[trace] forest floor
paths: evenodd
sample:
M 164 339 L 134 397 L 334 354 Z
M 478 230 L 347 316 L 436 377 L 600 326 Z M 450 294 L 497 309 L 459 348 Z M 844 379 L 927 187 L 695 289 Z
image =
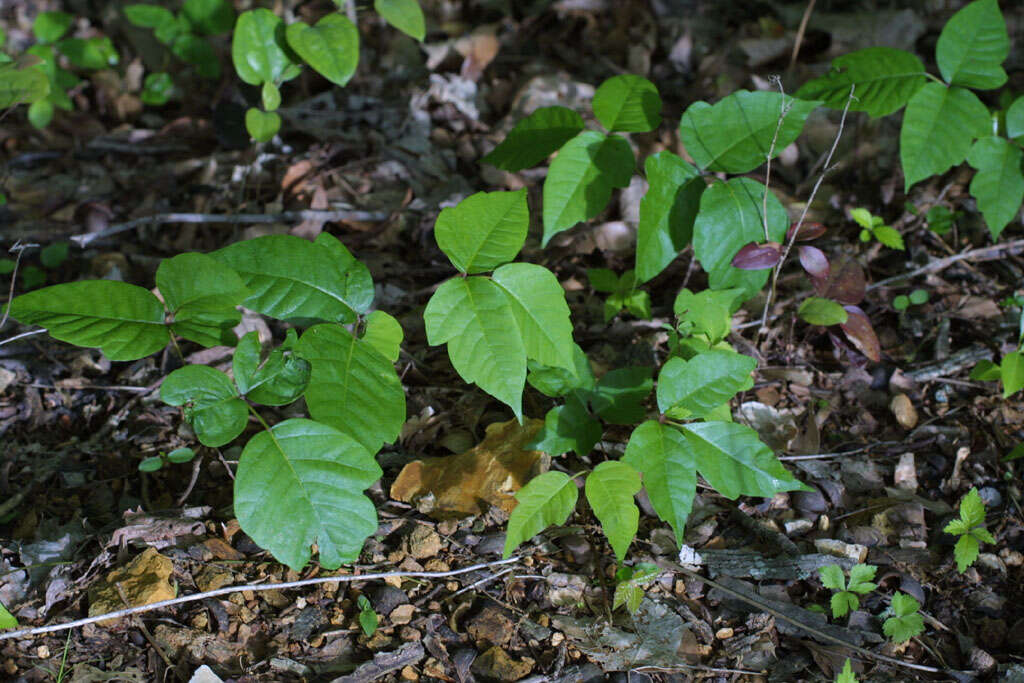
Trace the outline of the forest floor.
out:
M 699 488 L 685 543 L 702 555 L 683 566 L 671 531 L 652 514 L 643 514 L 629 561 L 658 565 L 639 612 L 610 609 L 616 561 L 594 518 L 585 513 L 521 546 L 516 562 L 500 565 L 507 511 L 486 505 L 463 519 L 438 519 L 391 487 L 404 466 L 415 459 L 465 453 L 491 460 L 524 440 L 508 409 L 457 376 L 443 348 L 427 346 L 422 315 L 428 297 L 453 271 L 432 238 L 437 211 L 478 190 L 529 188 L 530 206 L 538 208 L 544 168 L 512 174 L 478 163 L 524 113 L 556 103 L 586 113 L 596 84 L 617 73 L 641 73 L 656 83 L 665 101 L 661 128 L 632 138 L 644 154 L 666 149 L 685 155 L 676 126 L 689 103 L 771 86 L 773 73 L 791 93 L 835 56 L 862 47 L 890 45 L 928 57 L 944 22 L 960 3 L 940 11 L 818 3 L 793 64 L 789 64 L 805 4 L 652 0 L 511 3 L 423 1 L 432 27 L 424 46 L 367 20 L 358 74 L 344 90 L 307 75 L 284 88 L 282 135 L 267 145 L 250 144 L 240 115 L 255 95 L 229 75 L 214 85 L 185 81 L 188 97 L 162 108 L 141 107 L 133 67 L 95 77 L 74 92 L 75 107 L 38 132 L 19 110 L 0 118 L 5 205 L 0 208 L 0 244 L 70 245 L 26 250 L 11 291 L 101 276 L 151 287 L 159 260 L 187 251 L 206 252 L 259 234 L 331 232 L 368 266 L 377 285 L 376 306 L 396 316 L 406 333 L 398 370 L 407 394 L 408 420 L 398 441 L 378 456 L 385 478 L 368 493 L 378 506 L 381 527 L 346 574 L 470 571 L 449 576 L 365 578 L 290 589 L 246 590 L 59 632 L 0 640 L 0 680 L 188 681 L 203 664 L 224 681 L 526 681 L 833 680 L 848 657 L 861 680 L 1024 680 L 1024 518 L 1020 461 L 1004 459 L 1024 441 L 1024 403 L 969 375 L 974 365 L 1017 348 L 1024 284 L 1020 217 L 993 244 L 969 195 L 967 166 L 904 191 L 898 160 L 899 119 L 851 115 L 809 215 L 829 228 L 817 246 L 863 271 L 867 293 L 863 305 L 881 341 L 883 362 L 872 363 L 794 315 L 808 285 L 795 263 L 784 268 L 767 330 L 760 330 L 761 298 L 739 310 L 729 342 L 759 361 L 754 388 L 739 395 L 733 414 L 756 430 L 812 491 L 733 501 Z M 110 581 L 130 566 L 149 601 L 221 588 L 327 577 L 314 563 L 300 574 L 282 566 L 241 532 L 231 512 L 232 479 L 240 448 L 201 449 L 193 462 L 140 473 L 141 459 L 196 443 L 179 410 L 159 402 L 159 381 L 176 363 L 169 352 L 126 364 L 54 340 L 8 320 L 1 330 L 0 388 L 0 600 L 25 628 L 55 624 L 122 607 Z M 622 314 L 606 324 L 601 297 L 588 287 L 587 268 L 632 268 L 637 206 L 644 186 L 633 183 L 602 215 L 541 247 L 536 216 L 523 258 L 552 268 L 567 291 L 577 340 L 597 370 L 663 361 L 675 293 L 707 282 L 687 251 L 650 284 L 652 320 Z M 771 187 L 791 212 L 800 213 L 838 130 L 839 112 L 813 113 L 800 140 L 772 166 Z M 954 564 L 953 537 L 942 530 L 969 489 L 978 489 L 995 542 L 962 574 Z M 850 616 L 832 620 L 817 568 L 831 562 L 875 564 L 878 586 Z M 923 634 L 897 646 L 881 635 L 884 613 L 894 590 L 922 604 Z M 849 210 L 865 206 L 903 234 L 905 252 L 861 241 Z M 8 45 L 26 40 L 34 11 L 70 7 L 17 0 L 0 5 Z M 1010 87 L 1024 92 L 1024 9 L 1004 3 L 1011 32 Z M 580 470 L 621 449 L 629 433 L 612 428 L 591 458 L 564 457 L 566 471 Z M 104 12 L 92 17 L 132 59 L 131 34 Z M 189 361 L 228 366 L 231 349 L 184 347 Z M 932 231 L 922 216 L 938 204 L 956 213 L 948 233 Z M 529 389 L 523 406 L 528 417 L 542 419 L 551 401 Z M 366 596 L 380 624 L 369 637 L 360 624 L 359 596 Z M 247 315 L 242 324 L 280 339 L 284 329 Z M 330 217 L 288 221 L 281 214 L 309 209 L 338 212 Z M 923 289 L 927 300 L 898 311 L 893 298 Z M 493 493 L 483 481 L 461 493 L 474 504 Z M 327 12 L 330 3 L 287 3 L 301 14 Z M 137 220 L 172 212 L 189 218 Z

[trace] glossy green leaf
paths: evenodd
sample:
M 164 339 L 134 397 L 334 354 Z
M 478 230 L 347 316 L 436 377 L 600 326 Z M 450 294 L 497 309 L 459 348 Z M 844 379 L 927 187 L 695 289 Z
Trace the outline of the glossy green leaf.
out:
M 561 367 L 572 371 L 575 367 L 574 356 L 573 328 L 564 291 L 553 273 L 545 267 L 527 263 L 513 263 L 501 266 L 494 273 L 492 279 L 508 296 L 528 358 L 550 367 Z
M 809 297 L 802 302 L 797 312 L 799 317 L 810 324 L 825 326 L 841 324 L 846 322 L 848 318 L 848 313 L 842 305 L 832 300 L 818 297 Z
M 686 521 L 690 513 L 696 490 L 697 466 L 693 450 L 689 445 L 685 436 L 674 428 L 652 420 L 641 423 L 632 433 L 621 461 L 642 473 L 644 487 L 652 505 L 660 518 L 672 527 L 678 544 L 682 544 Z
M 279 108 L 281 101 L 281 96 L 280 91 L 277 86 L 270 82 L 265 82 L 261 88 L 261 103 L 264 110 L 269 111 L 273 111 Z
M 630 74 L 625 74 L 612 77 L 603 82 L 594 95 L 592 105 L 596 118 L 608 131 L 637 132 L 645 132 L 653 130 L 660 125 L 662 101 L 655 85 L 645 78 Z
M 95 70 L 105 69 L 119 63 L 119 55 L 109 37 L 104 36 L 85 39 L 79 38 L 71 38 L 60 41 L 57 45 L 58 50 L 65 55 L 72 64 L 82 69 Z
M 634 495 L 641 490 L 641 481 L 638 471 L 623 461 L 605 461 L 596 466 L 586 479 L 585 488 L 586 498 L 599 522 L 619 562 L 623 563 L 628 548 L 635 536 L 638 528 L 639 510 L 634 501 Z
M 731 314 L 739 306 L 743 290 L 737 289 L 712 290 L 708 289 L 695 294 L 684 287 L 674 300 L 673 311 L 678 319 L 678 326 L 681 334 L 704 334 L 713 345 L 726 337 L 731 329 Z
M 225 264 L 206 254 L 186 253 L 164 260 L 157 269 L 156 282 L 168 311 L 173 315 L 172 329 L 174 333 L 208 347 L 222 344 L 233 345 L 237 339 L 231 329 L 240 323 L 241 314 L 237 307 L 249 294 L 240 276 Z
M 948 84 L 978 89 L 994 89 L 1003 85 L 1008 77 L 1001 65 L 1008 56 L 1010 44 L 1005 23 L 997 0 L 976 0 L 961 9 L 947 21 L 936 44 L 936 61 L 943 77 Z
M 624 138 L 614 135 L 607 136 L 594 131 L 584 131 L 564 144 L 550 166 L 543 188 L 543 218 L 544 230 L 542 245 L 546 246 L 553 236 L 597 215 L 608 203 L 613 188 L 627 187 L 634 172 L 635 160 L 630 145 Z
M 404 335 L 401 325 L 394 317 L 383 311 L 378 310 L 373 312 L 367 317 L 366 325 L 362 340 L 372 346 L 393 364 L 399 358 L 400 348 Z
M 872 47 L 843 55 L 833 60 L 829 71 L 826 75 L 806 83 L 796 92 L 796 97 L 806 100 L 821 100 L 825 106 L 835 109 L 845 108 L 853 87 L 853 97 L 848 108 L 852 111 L 863 111 L 874 117 L 885 116 L 901 109 L 927 80 L 925 69 L 920 59 L 914 54 L 889 47 Z
M 322 232 L 314 239 L 314 244 L 327 252 L 343 285 L 342 289 L 345 299 L 357 314 L 366 313 L 372 306 L 375 294 L 373 280 L 368 268 L 361 262 L 356 259 L 340 240 L 327 232 Z
M 526 350 L 521 335 L 509 333 L 518 329 L 518 322 L 512 301 L 503 288 L 483 277 L 453 278 L 443 283 L 430 299 L 423 314 L 429 345 L 448 344 L 448 356 L 459 375 L 467 382 L 475 383 L 482 389 L 512 408 L 517 418 L 522 416 L 522 393 L 525 385 L 526 369 Z
M 129 22 L 136 26 L 143 28 L 157 28 L 163 25 L 175 23 L 175 18 L 171 11 L 164 7 L 153 4 L 132 4 L 124 7 L 124 13 Z
M 602 434 L 601 425 L 587 410 L 583 402 L 575 395 L 569 395 L 565 404 L 551 409 L 545 417 L 545 425 L 538 433 L 530 448 L 543 451 L 554 456 L 572 451 L 581 456 L 589 455 Z
M 413 38 L 422 42 L 426 33 L 425 19 L 418 0 L 374 0 L 374 10 L 392 26 Z
M 151 456 L 153 457 L 148 457 L 139 462 L 138 467 L 138 471 L 143 472 L 150 473 L 158 471 L 163 468 L 164 460 L 159 456 Z
M 1024 94 L 1015 100 L 1007 110 L 1005 115 L 1006 131 L 1007 137 L 1013 139 L 1024 136 Z
M 660 412 L 666 413 L 671 409 L 682 409 L 688 411 L 692 417 L 704 417 L 712 410 L 732 399 L 735 394 L 752 386 L 751 372 L 757 367 L 755 358 L 724 349 L 715 349 L 700 354 L 688 361 L 678 357 L 671 358 L 662 368 L 658 378 L 657 397 Z
M 642 420 L 644 416 L 644 402 L 653 388 L 653 381 L 651 375 L 651 368 L 642 366 L 634 366 L 611 370 L 601 377 L 594 390 L 589 396 L 590 403 L 596 413 L 605 421 L 613 424 L 632 425 Z
M 514 495 L 518 503 L 510 515 L 507 528 L 503 557 L 507 559 L 515 548 L 550 525 L 563 525 L 573 510 L 578 498 L 578 490 L 574 481 L 563 472 L 549 471 L 532 479 Z
M 234 486 L 234 510 L 241 527 L 253 540 L 295 571 L 301 570 L 310 560 L 312 543 L 318 546 L 320 564 L 329 570 L 357 560 L 366 537 L 378 530 L 375 504 L 362 492 L 380 478 L 382 472 L 370 452 L 351 437 L 327 425 L 304 419 L 289 419 L 253 437 L 242 452 Z
M 460 272 L 471 274 L 486 272 L 514 259 L 524 245 L 529 225 L 529 212 L 526 189 L 512 192 L 480 192 L 467 197 L 454 207 L 443 208 L 436 221 L 434 231 L 438 245 Z
M 258 142 L 267 142 L 273 138 L 280 128 L 281 122 L 280 116 L 275 112 L 265 112 L 253 107 L 246 110 L 245 119 L 246 128 L 250 135 Z
M 1000 365 L 1001 377 L 1003 384 L 1003 397 L 1007 398 L 1023 388 L 1024 388 L 1024 354 L 1018 351 L 1014 351 L 1006 354 L 1003 358 Z
M 694 253 L 709 277 L 709 284 L 712 289 L 741 288 L 747 299 L 760 291 L 769 277 L 769 270 L 746 271 L 732 267 L 732 259 L 740 249 L 749 242 L 765 242 L 762 208 L 766 186 L 749 178 L 733 178 L 725 182 L 714 183 L 704 191 L 700 203 L 700 209 L 695 221 L 693 241 Z M 788 215 L 774 194 L 768 191 L 767 204 L 769 241 L 781 242 L 789 225 Z
M 59 40 L 68 30 L 74 21 L 74 16 L 65 12 L 57 11 L 42 12 L 37 15 L 32 27 L 33 33 L 38 41 L 42 43 L 53 43 Z
M 359 33 L 355 25 L 345 16 L 339 13 L 331 13 L 322 18 L 312 27 L 300 21 L 288 25 L 286 32 L 288 45 L 315 70 L 328 80 L 339 86 L 345 86 L 354 74 L 358 64 L 359 52 Z
M 7 609 L 1 602 L 0 604 L 0 629 L 6 629 L 17 628 L 19 625 L 17 620 Z
M 781 463 L 770 449 L 760 441 L 756 432 L 745 425 L 727 422 L 703 422 L 684 424 L 681 428 L 694 455 L 700 472 L 720 494 L 732 500 L 741 495 L 770 497 L 782 491 L 808 490 L 806 486 L 798 481 Z
M 595 389 L 596 381 L 588 359 L 580 347 L 573 343 L 573 355 L 574 363 L 573 370 L 563 368 L 543 366 L 534 362 L 528 362 L 529 373 L 526 382 L 545 395 L 551 397 L 557 397 L 564 396 L 577 389 L 588 390 Z
M 236 16 L 234 8 L 228 0 L 185 0 L 182 9 L 182 13 L 197 33 L 208 35 L 217 35 L 228 33 L 233 28 Z
M 970 184 L 970 193 L 976 200 L 992 236 L 993 240 L 997 239 L 1005 227 L 1018 216 L 1024 197 L 1024 176 L 1021 171 L 1022 153 L 1020 148 L 1001 137 L 989 136 L 976 141 L 967 155 L 967 162 L 977 170 Z
M 821 103 L 817 101 L 804 101 L 775 92 L 739 90 L 729 95 L 713 105 L 698 101 L 690 105 L 682 117 L 679 130 L 681 139 L 687 151 L 701 169 L 734 173 L 746 173 L 765 163 L 771 150 L 771 158 L 776 157 L 799 136 L 808 115 Z M 784 106 L 788 108 L 783 118 Z
M 645 162 L 645 171 L 650 188 L 640 203 L 636 253 L 636 276 L 638 283 L 646 282 L 660 273 L 691 241 L 695 219 L 706 184 L 695 167 L 671 152 L 663 151 L 648 157 Z
M 51 86 L 50 80 L 40 69 L 32 67 L 24 68 L 18 68 L 14 62 L 0 67 L 0 109 L 6 109 L 24 103 L 33 103 L 41 100 L 49 94 Z
M 973 92 L 957 87 L 948 88 L 936 83 L 926 83 L 911 99 L 907 106 L 900 136 L 900 155 L 905 177 L 905 190 L 924 178 L 943 173 L 964 160 L 973 140 L 991 134 L 989 112 Z
M 257 332 L 248 332 L 238 343 L 233 358 L 233 374 L 240 393 L 253 402 L 262 405 L 286 405 L 298 399 L 307 387 L 311 373 L 310 363 L 282 347 L 274 349 L 261 362 L 261 350 Z
M 365 281 L 362 271 L 352 263 L 347 270 L 340 270 L 346 266 L 322 242 L 315 243 L 290 235 L 270 235 L 236 243 L 210 254 L 238 273 L 251 294 L 242 304 L 246 307 L 277 319 L 303 321 L 354 322 L 366 303 L 365 284 L 353 288 L 351 280 Z
M 134 360 L 147 356 L 164 348 L 170 339 L 164 321 L 164 307 L 154 295 L 144 288 L 121 282 L 102 280 L 94 280 L 55 285 L 15 297 L 10 308 L 10 316 L 24 324 L 34 324 L 46 328 L 54 338 L 79 346 L 98 348 L 112 361 Z
M 975 367 L 971 371 L 969 376 L 971 380 L 984 381 L 991 381 L 1001 379 L 1001 371 L 1000 366 L 989 360 L 984 359 L 979 361 Z
M 189 462 L 193 460 L 195 456 L 195 452 L 190 448 L 186 447 L 181 447 L 168 452 L 166 458 L 172 463 L 177 464 L 181 464 Z
M 199 365 L 187 365 L 170 373 L 161 385 L 161 398 L 165 403 L 175 406 L 185 406 L 185 418 L 192 426 L 200 442 L 209 447 L 218 447 L 229 443 L 243 432 L 248 421 L 248 406 L 239 396 L 235 386 L 227 375 L 211 367 Z
M 540 108 L 518 122 L 502 142 L 480 161 L 513 172 L 538 165 L 584 129 L 584 122 L 579 114 L 567 108 L 558 106 Z
M 286 51 L 285 33 L 283 21 L 270 10 L 259 8 L 243 12 L 236 23 L 232 41 L 232 58 L 238 76 L 248 84 L 258 86 L 267 81 L 278 83 L 291 78 L 298 74 L 299 68 Z
M 312 417 L 350 435 L 372 453 L 376 453 L 382 444 L 394 441 L 398 436 L 406 415 L 404 391 L 391 361 L 368 342 L 356 339 L 342 326 L 335 324 L 324 324 L 311 327 L 300 338 L 296 352 L 312 365 L 312 374 L 304 395 Z

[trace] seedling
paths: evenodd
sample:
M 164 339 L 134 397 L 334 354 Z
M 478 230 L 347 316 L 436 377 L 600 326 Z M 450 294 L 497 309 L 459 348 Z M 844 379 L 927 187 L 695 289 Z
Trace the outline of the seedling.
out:
M 19 624 L 16 618 L 7 609 L 1 602 L 0 605 L 0 629 L 17 628 Z
M 841 671 L 837 677 L 835 683 L 858 683 L 858 680 L 853 672 L 851 660 L 847 658 Z
M 928 228 L 938 235 L 945 235 L 952 230 L 955 220 L 960 216 L 960 212 L 953 212 L 943 205 L 937 205 L 930 208 L 926 215 L 926 220 Z
M 1000 380 L 1003 385 L 1003 397 L 1007 398 L 1024 387 L 1024 355 L 1019 351 L 1013 351 L 1006 354 L 998 365 L 988 360 L 982 360 L 971 370 L 970 379 L 984 381 Z
M 166 454 L 162 452 L 155 456 L 148 457 L 141 461 L 138 466 L 139 471 L 146 472 L 155 472 L 168 465 L 173 464 L 181 464 L 189 462 L 195 457 L 195 452 L 190 448 L 185 447 L 173 450 Z
M 633 567 L 622 566 L 616 571 L 616 585 L 614 593 L 612 610 L 625 605 L 628 611 L 633 614 L 637 612 L 645 592 L 645 587 L 661 573 L 660 568 L 650 563 L 640 563 Z
M 830 603 L 833 618 L 838 618 L 844 616 L 850 612 L 859 609 L 859 595 L 864 595 L 876 589 L 878 585 L 873 582 L 877 569 L 875 565 L 857 564 L 851 568 L 849 575 L 849 583 L 846 582 L 842 568 L 838 565 L 830 565 L 819 568 L 819 575 L 824 586 L 836 592 L 832 596 Z
M 985 528 L 985 506 L 976 488 L 972 488 L 961 500 L 959 508 L 959 519 L 952 520 L 944 527 L 944 532 L 959 537 L 954 548 L 954 555 L 959 573 L 964 573 L 968 567 L 974 563 L 979 555 L 980 543 L 995 544 L 995 540 L 991 533 Z
M 620 276 L 616 276 L 614 272 L 608 269 L 587 269 L 588 278 L 592 286 L 596 291 L 609 294 L 605 301 L 604 308 L 604 316 L 605 322 L 609 321 L 620 311 L 624 309 L 638 318 L 647 319 L 651 318 L 651 302 L 648 292 L 638 289 L 634 269 L 627 270 Z
M 910 596 L 897 591 L 893 596 L 887 613 L 892 615 L 883 622 L 883 633 L 895 643 L 899 644 L 921 634 L 924 630 L 924 624 L 922 616 L 918 613 L 920 605 L 917 600 Z
M 895 297 L 892 302 L 893 308 L 898 311 L 905 311 L 910 305 L 921 305 L 927 302 L 929 298 L 928 292 L 923 289 L 915 289 L 908 295 L 899 295 Z
M 850 211 L 850 217 L 862 228 L 859 234 L 860 242 L 869 242 L 873 237 L 886 246 L 898 250 L 906 250 L 902 237 L 899 232 L 890 226 L 886 225 L 881 217 L 872 214 L 865 208 L 855 208 Z
M 374 610 L 368 598 L 364 595 L 358 595 L 357 604 L 360 610 L 358 620 L 363 633 L 368 637 L 372 636 L 377 629 L 379 621 L 378 616 Z

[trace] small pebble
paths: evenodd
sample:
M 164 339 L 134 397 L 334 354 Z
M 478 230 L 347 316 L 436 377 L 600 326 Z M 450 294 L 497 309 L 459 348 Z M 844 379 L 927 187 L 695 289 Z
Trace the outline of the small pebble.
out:
M 715 632 L 715 637 L 720 640 L 725 640 L 733 637 L 734 633 L 734 629 L 728 627 L 724 627 Z
M 859 563 L 863 563 L 867 556 L 868 549 L 865 545 L 847 543 L 834 539 L 815 539 L 814 544 L 816 549 L 820 552 L 839 557 L 847 558 Z

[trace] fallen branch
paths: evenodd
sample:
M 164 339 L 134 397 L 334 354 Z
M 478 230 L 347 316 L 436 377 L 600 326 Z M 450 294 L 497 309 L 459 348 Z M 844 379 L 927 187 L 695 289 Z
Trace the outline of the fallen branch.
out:
M 940 271 L 960 261 L 982 261 L 995 260 L 1009 254 L 1024 252 L 1024 239 L 1015 241 L 971 250 L 933 261 L 921 267 L 909 272 L 896 275 L 867 285 L 869 291 L 886 285 L 892 282 L 909 279 L 926 274 Z

